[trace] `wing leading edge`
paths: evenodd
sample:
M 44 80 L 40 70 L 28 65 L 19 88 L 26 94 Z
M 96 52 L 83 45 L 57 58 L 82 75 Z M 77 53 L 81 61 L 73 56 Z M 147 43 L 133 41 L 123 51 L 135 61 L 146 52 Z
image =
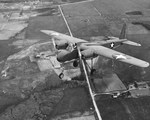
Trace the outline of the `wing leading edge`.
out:
M 69 35 L 64 34 L 53 31 L 49 30 L 42 30 L 40 31 L 52 37 L 57 40 L 61 41 L 65 41 L 69 43 L 73 43 L 74 45 L 74 43 L 83 42 L 88 42 L 85 40 L 81 39 L 69 36 Z

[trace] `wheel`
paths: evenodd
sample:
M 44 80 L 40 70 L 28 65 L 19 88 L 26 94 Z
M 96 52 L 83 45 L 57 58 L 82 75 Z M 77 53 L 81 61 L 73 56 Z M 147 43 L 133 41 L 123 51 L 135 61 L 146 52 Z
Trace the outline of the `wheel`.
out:
M 78 61 L 76 59 L 73 63 L 74 68 L 75 67 L 78 67 Z
M 64 76 L 64 74 L 62 73 L 61 74 L 60 72 L 59 77 L 61 80 Z
M 93 73 L 96 72 L 96 69 L 91 69 L 91 75 L 95 74 Z

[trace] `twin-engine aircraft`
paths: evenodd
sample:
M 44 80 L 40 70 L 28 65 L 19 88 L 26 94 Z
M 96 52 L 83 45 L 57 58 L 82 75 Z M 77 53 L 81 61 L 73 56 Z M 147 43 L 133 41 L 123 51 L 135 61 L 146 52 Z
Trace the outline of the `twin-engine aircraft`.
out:
M 140 67 L 148 67 L 149 65 L 149 63 L 145 61 L 139 59 L 125 54 L 114 50 L 112 48 L 114 47 L 109 48 L 105 47 L 102 45 L 116 43 L 120 43 L 120 45 L 125 44 L 127 44 L 135 46 L 141 46 L 140 44 L 130 41 L 125 38 L 125 33 L 126 25 L 123 25 L 123 30 L 122 28 L 121 34 L 119 38 L 115 37 L 107 37 L 110 39 L 98 41 L 93 42 L 89 42 L 85 40 L 78 38 L 77 38 L 64 34 L 49 30 L 42 30 L 40 31 L 52 37 L 53 44 L 56 50 L 58 50 L 57 53 L 57 60 L 62 63 L 73 62 L 73 66 L 76 67 L 78 66 L 79 60 L 78 49 L 80 49 L 82 57 L 86 59 L 94 58 L 98 56 L 102 56 L 115 60 L 123 62 Z

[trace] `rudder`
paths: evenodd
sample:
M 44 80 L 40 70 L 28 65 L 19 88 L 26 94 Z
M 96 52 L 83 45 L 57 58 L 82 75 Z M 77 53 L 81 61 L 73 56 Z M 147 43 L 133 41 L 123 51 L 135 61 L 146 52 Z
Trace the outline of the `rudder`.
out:
M 124 23 L 120 34 L 119 39 L 126 39 L 126 27 L 127 27 L 126 23 Z

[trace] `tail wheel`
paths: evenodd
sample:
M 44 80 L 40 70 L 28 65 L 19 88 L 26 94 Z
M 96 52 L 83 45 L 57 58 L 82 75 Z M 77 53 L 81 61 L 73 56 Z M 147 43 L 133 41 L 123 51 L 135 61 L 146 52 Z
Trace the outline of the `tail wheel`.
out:
M 78 61 L 76 59 L 73 63 L 74 68 L 75 67 L 78 67 Z
M 61 74 L 60 72 L 59 77 L 61 80 L 64 76 L 64 74 L 62 73 Z

